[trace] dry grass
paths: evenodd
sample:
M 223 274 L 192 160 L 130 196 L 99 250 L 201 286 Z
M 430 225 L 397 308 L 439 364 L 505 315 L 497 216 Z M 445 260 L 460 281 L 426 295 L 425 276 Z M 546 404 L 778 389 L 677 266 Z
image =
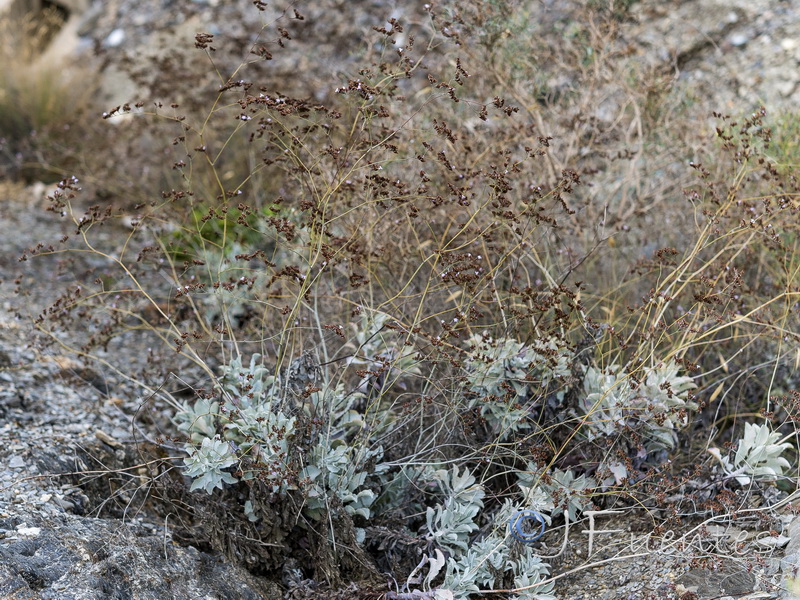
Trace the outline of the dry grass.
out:
M 42 50 L 63 24 L 60 14 L 49 8 L 40 14 L 29 14 L 3 20 L 0 47 L 0 59 L 4 66 L 0 74 L 0 151 L 3 172 L 30 179 L 45 177 L 53 182 L 53 173 L 47 173 L 51 157 L 56 156 L 62 161 L 69 152 L 63 143 L 81 130 L 76 126 L 90 108 L 97 94 L 94 74 L 88 66 L 77 66 L 41 61 Z M 79 131 L 70 131 L 74 127 Z

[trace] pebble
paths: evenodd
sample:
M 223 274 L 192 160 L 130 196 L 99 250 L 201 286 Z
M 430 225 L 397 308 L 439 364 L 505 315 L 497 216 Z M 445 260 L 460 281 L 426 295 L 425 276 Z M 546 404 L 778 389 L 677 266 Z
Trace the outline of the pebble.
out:
M 75 507 L 74 503 L 68 500 L 56 496 L 53 500 L 53 502 L 64 510 L 69 512 L 73 511 Z
M 106 38 L 104 41 L 104 46 L 109 47 L 116 47 L 121 45 L 125 39 L 125 32 L 122 28 L 117 28 L 112 31 Z
M 743 33 L 736 33 L 731 35 L 728 40 L 732 46 L 737 47 L 741 47 L 747 44 L 750 38 L 747 34 Z
M 131 429 L 124 429 L 117 427 L 111 432 L 111 436 L 119 440 L 124 440 L 129 438 L 131 434 Z

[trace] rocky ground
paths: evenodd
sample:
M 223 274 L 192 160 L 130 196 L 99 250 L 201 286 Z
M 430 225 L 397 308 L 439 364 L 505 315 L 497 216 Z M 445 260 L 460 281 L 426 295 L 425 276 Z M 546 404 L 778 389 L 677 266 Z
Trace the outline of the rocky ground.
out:
M 172 542 L 169 519 L 138 510 L 143 458 L 138 449 L 142 440 L 131 417 L 139 409 L 137 397 L 74 359 L 54 352 L 42 354 L 31 347 L 31 327 L 25 316 L 34 315 L 48 303 L 48 287 L 31 283 L 70 275 L 57 275 L 52 264 L 33 261 L 21 270 L 16 258 L 28 247 L 31 234 L 47 238 L 62 231 L 63 222 L 51 213 L 40 214 L 40 203 L 20 195 L 20 190 L 5 187 L 1 213 L 5 231 L 0 269 L 4 275 L 0 293 L 0 434 L 0 466 L 0 597 L 8 600 L 49 599 L 102 599 L 231 598 L 252 599 L 281 597 L 275 586 L 260 580 L 212 555 Z M 103 471 L 120 468 L 121 487 L 100 482 Z M 15 295 L 18 284 L 33 294 Z M 114 511 L 118 518 L 99 518 Z M 21 272 L 16 281 L 6 275 Z M 131 361 L 138 352 L 131 348 Z
M 67 277 L 46 261 L 17 262 L 17 257 L 37 239 L 58 239 L 64 226 L 58 217 L 41 211 L 41 189 L 9 185 L 0 190 L 0 414 L 0 572 L 0 597 L 12 600 L 166 599 L 170 598 L 281 599 L 285 590 L 275 582 L 262 580 L 201 548 L 179 543 L 174 516 L 147 509 L 141 498 L 148 488 L 148 454 L 140 450 L 148 435 L 134 421 L 143 399 L 110 374 L 53 350 L 43 354 L 32 347 L 29 317 L 45 307 L 50 299 L 45 281 Z M 654 540 L 646 537 L 658 515 L 638 508 L 617 515 L 597 517 L 597 528 L 616 532 L 594 534 L 591 556 L 586 520 L 573 526 L 562 552 L 563 529 L 551 532 L 541 552 L 553 566 L 557 597 L 568 599 L 603 599 L 676 598 L 706 600 L 728 598 L 792 598 L 790 577 L 800 564 L 800 528 L 791 507 L 797 496 L 766 489 L 733 517 L 705 520 L 698 514 L 694 527 Z M 641 61 L 672 68 L 686 97 L 716 108 L 766 105 L 772 108 L 794 106 L 800 99 L 800 11 L 792 3 L 775 0 L 698 0 L 690 2 L 639 2 L 633 8 L 636 20 L 626 25 L 625 36 Z M 151 11 L 120 2 L 96 3 L 77 25 L 77 50 L 97 40 L 108 48 L 141 43 L 150 35 L 152 22 L 169 18 L 169 2 L 148 2 Z M 771 516 L 778 529 L 771 533 L 760 526 L 759 515 Z M 199 23 L 209 2 L 196 2 Z M 704 557 L 705 563 L 687 560 L 688 555 Z M 542 6 L 553 11 L 558 2 L 549 1 Z M 370 12 L 382 7 L 378 1 L 369 5 Z M 16 294 L 20 285 L 32 294 Z M 140 352 L 130 347 L 132 362 Z

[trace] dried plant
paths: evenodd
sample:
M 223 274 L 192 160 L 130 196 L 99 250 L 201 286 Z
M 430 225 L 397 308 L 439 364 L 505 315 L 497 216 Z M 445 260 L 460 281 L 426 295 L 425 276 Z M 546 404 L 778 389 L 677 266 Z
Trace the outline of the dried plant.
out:
M 375 23 L 338 71 L 316 63 L 283 78 L 296 53 L 338 17 L 307 18 L 299 5 L 281 12 L 258 1 L 237 35 L 199 32 L 190 47 L 130 75 L 154 101 L 136 100 L 105 110 L 103 123 L 119 122 L 119 143 L 97 158 L 86 180 L 66 176 L 50 198 L 50 208 L 69 225 L 63 239 L 32 246 L 21 261 L 47 256 L 71 261 L 90 276 L 71 281 L 33 321 L 43 338 L 97 364 L 143 401 L 137 417 L 163 447 L 185 451 L 175 462 L 202 492 L 186 496 L 217 547 L 259 573 L 275 574 L 291 555 L 302 575 L 333 587 L 353 580 L 365 590 L 386 585 L 378 566 L 406 585 L 386 597 L 462 598 L 502 586 L 522 598 L 550 598 L 549 567 L 532 547 L 516 547 L 505 529 L 512 511 L 532 507 L 549 523 L 576 520 L 594 504 L 607 507 L 631 498 L 639 505 L 668 504 L 666 491 L 708 478 L 710 512 L 728 497 L 701 446 L 733 436 L 730 419 L 762 409 L 782 430 L 766 437 L 749 429 L 727 473 L 786 475 L 783 453 L 797 401 L 772 399 L 772 391 L 789 387 L 797 344 L 798 184 L 785 153 L 773 154 L 765 110 L 739 119 L 718 114 L 716 138 L 685 142 L 665 74 L 641 70 L 620 46 L 625 3 L 572 7 L 583 16 L 550 28 L 529 17 L 538 5 L 485 0 L 463 7 L 450 1 Z M 127 151 L 145 176 L 104 177 L 104 161 Z M 120 352 L 132 344 L 149 348 L 139 364 Z M 542 36 L 535 53 L 521 50 L 530 35 Z M 657 179 L 663 163 L 686 175 Z M 122 203 L 100 202 L 116 189 Z

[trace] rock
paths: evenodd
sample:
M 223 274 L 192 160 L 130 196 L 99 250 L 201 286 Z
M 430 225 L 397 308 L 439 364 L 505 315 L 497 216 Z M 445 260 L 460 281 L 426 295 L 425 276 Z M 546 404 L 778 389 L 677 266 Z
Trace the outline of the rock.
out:
M 278 586 L 258 582 L 247 573 L 191 548 L 175 546 L 160 532 L 154 532 L 141 524 L 130 525 L 98 519 L 82 519 L 72 517 L 60 522 L 42 526 L 40 535 L 33 539 L 16 540 L 0 545 L 0 597 L 7 599 L 99 600 L 109 598 L 128 598 L 138 600 L 162 600 L 170 598 L 222 598 L 234 600 L 254 600 L 280 598 L 282 594 Z
M 696 592 L 701 599 L 718 598 L 723 595 L 742 596 L 754 591 L 756 580 L 752 573 L 748 571 L 746 567 L 739 564 L 733 560 L 725 559 L 721 569 L 691 569 L 677 579 L 676 583 Z
M 102 442 L 114 448 L 120 449 L 124 446 L 117 440 L 102 430 L 98 428 L 95 432 L 95 437 Z
M 40 597 L 33 592 L 25 579 L 9 566 L 0 562 L 0 597 L 9 600 L 36 600 Z
M 745 45 L 749 42 L 750 38 L 748 35 L 742 32 L 738 32 L 731 35 L 728 40 L 731 45 L 735 47 L 741 47 Z
M 20 468 L 24 467 L 26 463 L 21 456 L 15 455 L 9 461 L 8 466 L 11 468 Z
M 785 546 L 791 539 L 787 537 L 782 535 L 775 536 L 769 536 L 757 539 L 755 542 L 762 546 L 767 547 L 779 548 Z
M 111 48 L 116 47 L 121 45 L 125 39 L 125 31 L 120 28 L 115 29 L 108 35 L 104 41 L 104 46 Z

